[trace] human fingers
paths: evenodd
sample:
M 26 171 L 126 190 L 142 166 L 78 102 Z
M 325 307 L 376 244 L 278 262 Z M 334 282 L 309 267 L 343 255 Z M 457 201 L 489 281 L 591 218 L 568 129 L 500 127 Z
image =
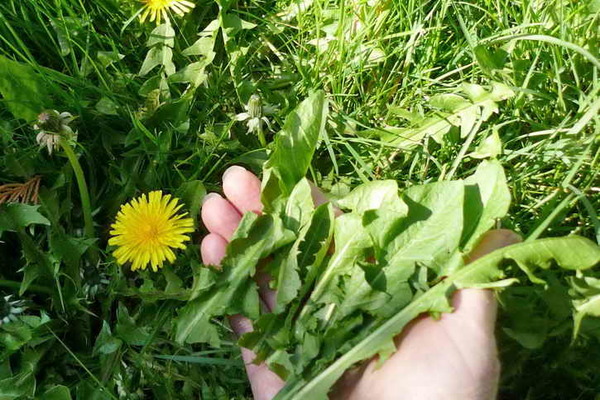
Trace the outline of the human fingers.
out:
M 284 387 L 284 383 L 282 379 L 269 369 L 265 363 L 256 364 L 253 362 L 256 356 L 253 352 L 243 347 L 241 350 L 246 369 L 247 375 L 251 384 L 254 400 L 271 400 Z M 251 321 L 247 318 L 241 315 L 235 315 L 229 317 L 230 324 L 236 335 L 240 336 L 253 330 Z
M 263 207 L 261 201 L 261 182 L 253 173 L 240 166 L 235 165 L 228 168 L 223 175 L 223 190 L 227 199 L 236 209 L 240 213 L 251 212 L 260 213 Z M 276 300 L 276 294 L 269 286 L 270 276 L 259 270 L 256 274 L 255 279 L 259 287 L 260 296 L 263 301 L 269 310 L 274 309 Z
M 223 175 L 223 189 L 224 193 L 227 198 L 241 214 L 249 211 L 259 213 L 262 211 L 263 207 L 261 200 L 261 182 L 253 173 L 240 166 L 235 165 L 228 168 Z
M 456 311 L 447 317 L 473 321 L 478 324 L 484 330 L 486 334 L 492 334 L 496 320 L 497 304 L 493 292 L 489 290 L 473 289 L 464 289 L 457 292 L 453 298 L 453 307 Z M 489 231 L 483 235 L 480 241 L 467 257 L 467 262 L 472 262 L 498 249 L 517 243 L 521 241 L 521 237 L 511 230 L 503 229 Z
M 201 255 L 204 266 L 205 265 L 219 266 L 226 253 L 226 247 L 228 243 L 223 237 L 215 233 L 211 233 L 204 237 L 201 243 Z
M 235 207 L 227 200 L 216 193 L 210 193 L 204 198 L 201 213 L 202 221 L 210 233 L 217 234 L 223 237 L 224 239 L 229 240 L 235 231 L 241 219 L 241 215 Z

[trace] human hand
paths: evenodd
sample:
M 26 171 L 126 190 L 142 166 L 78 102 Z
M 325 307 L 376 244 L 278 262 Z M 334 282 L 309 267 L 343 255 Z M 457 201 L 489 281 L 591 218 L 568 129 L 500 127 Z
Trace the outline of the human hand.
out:
M 438 320 L 425 316 L 416 319 L 396 339 L 397 351 L 380 368 L 376 368 L 376 361 L 372 360 L 346 372 L 335 387 L 331 396 L 333 400 L 399 399 L 406 400 L 492 400 L 496 395 L 499 371 L 494 331 L 497 305 L 492 292 L 483 290 L 467 289 L 456 293 L 453 298 L 454 312 L 445 314 Z M 228 241 L 239 224 L 243 213 L 250 211 L 260 213 L 262 209 L 260 198 L 260 181 L 255 175 L 241 167 L 235 166 L 228 169 L 223 176 L 223 190 L 225 197 L 211 193 L 205 198 L 202 210 L 202 220 L 210 233 L 202 241 L 201 252 L 204 265 L 219 265 L 224 256 Z M 254 354 L 246 349 L 241 349 L 255 400 L 271 400 L 284 385 L 283 381 L 264 364 L 253 364 Z M 505 230 L 495 230 L 487 233 L 470 256 L 471 261 L 496 249 L 518 242 L 519 238 L 515 233 Z M 259 272 L 256 277 L 264 305 L 270 310 L 274 308 L 275 299 L 274 294 L 268 287 L 269 277 Z M 252 330 L 251 322 L 242 315 L 229 317 L 232 328 L 238 336 Z M 326 198 L 316 190 L 313 195 L 316 204 L 322 203 Z

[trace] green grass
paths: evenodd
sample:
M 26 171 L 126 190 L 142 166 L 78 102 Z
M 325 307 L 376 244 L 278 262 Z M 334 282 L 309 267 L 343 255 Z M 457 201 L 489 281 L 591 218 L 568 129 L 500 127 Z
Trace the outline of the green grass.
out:
M 0 5 L 0 55 L 23 64 L 30 72 L 9 79 L 33 75 L 45 92 L 31 98 L 29 106 L 68 111 L 78 118 L 71 124 L 79 132 L 76 150 L 90 193 L 95 240 L 84 240 L 84 213 L 74 170 L 62 151 L 51 155 L 37 147 L 31 119 L 16 118 L 9 97 L 0 100 L 0 184 L 23 182 L 36 175 L 42 176 L 39 211 L 51 225 L 2 233 L 0 244 L 0 291 L 27 300 L 28 316 L 48 315 L 50 321 L 0 328 L 0 398 L 41 398 L 52 385 L 68 386 L 74 398 L 171 398 L 241 399 L 250 397 L 239 354 L 224 322 L 222 345 L 178 345 L 173 339 L 173 319 L 193 282 L 204 279 L 195 245 L 165 273 L 133 275 L 117 266 L 106 248 L 109 227 L 120 204 L 136 195 L 156 188 L 175 193 L 187 200 L 218 189 L 224 168 L 237 162 L 258 172 L 267 155 L 255 135 L 248 134 L 244 123 L 233 120 L 255 92 L 279 110 L 269 117 L 273 132 L 279 128 L 285 115 L 313 89 L 324 89 L 330 101 L 331 116 L 324 139 L 310 173 L 314 182 L 340 196 L 355 184 L 374 179 L 396 179 L 402 188 L 421 183 L 468 176 L 480 161 L 470 156 L 495 131 L 503 146 L 497 157 L 505 167 L 514 199 L 509 215 L 501 224 L 529 238 L 575 234 L 599 240 L 600 180 L 600 75 L 600 3 L 596 0 L 495 0 L 365 1 L 353 0 L 255 1 L 199 0 L 191 15 L 174 19 L 173 61 L 178 71 L 195 62 L 207 61 L 202 69 L 160 88 L 160 66 L 140 77 L 152 26 L 131 18 L 140 5 L 132 0 L 3 0 Z M 552 288 L 517 286 L 503 292 L 499 336 L 504 367 L 501 394 L 502 399 L 590 399 L 599 393 L 600 333 L 598 320 L 587 320 L 579 338 L 571 343 L 571 325 L 564 304 L 567 288 L 563 282 Z M 444 111 L 433 99 L 442 94 L 458 94 L 469 83 L 489 88 L 493 81 L 508 85 L 514 94 L 498 104 L 498 111 L 462 137 L 455 126 L 436 139 L 421 117 L 437 117 Z M 225 29 L 214 36 L 214 60 L 207 60 L 211 47 L 203 46 L 197 55 L 183 55 L 209 23 L 220 18 Z M 16 290 L 23 280 L 25 276 L 39 276 L 24 294 Z M 410 139 L 417 132 L 427 132 L 424 138 Z M 119 390 L 130 393 L 130 397 L 119 397 Z

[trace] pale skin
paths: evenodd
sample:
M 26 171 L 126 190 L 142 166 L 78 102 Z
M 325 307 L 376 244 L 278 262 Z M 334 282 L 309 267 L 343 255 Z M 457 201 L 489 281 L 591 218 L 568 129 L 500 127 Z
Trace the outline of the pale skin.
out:
M 374 359 L 347 371 L 330 395 L 330 400 L 493 400 L 496 395 L 500 370 L 494 334 L 497 305 L 493 293 L 487 290 L 465 289 L 456 293 L 452 300 L 454 312 L 445 314 L 438 320 L 425 316 L 418 317 L 396 339 L 397 351 L 378 368 Z M 260 200 L 260 181 L 255 175 L 241 167 L 235 166 L 228 169 L 223 176 L 223 197 L 217 194 L 210 194 L 205 198 L 202 210 L 202 221 L 210 233 L 201 242 L 201 253 L 204 264 L 218 266 L 224 256 L 227 244 L 240 221 L 242 214 L 249 211 L 259 213 L 263 210 Z M 251 351 L 242 348 L 242 354 L 255 400 L 271 400 L 284 385 L 283 381 L 263 364 L 257 365 L 252 363 L 254 356 Z M 469 262 L 496 249 L 518 242 L 520 238 L 510 230 L 495 230 L 487 233 L 469 256 Z M 274 305 L 274 293 L 268 289 L 268 277 L 260 274 L 256 278 L 261 290 L 261 297 L 267 309 L 272 309 Z M 238 336 L 252 330 L 251 322 L 242 316 L 230 316 L 231 327 Z M 315 203 L 322 203 L 326 198 L 316 189 L 313 194 Z

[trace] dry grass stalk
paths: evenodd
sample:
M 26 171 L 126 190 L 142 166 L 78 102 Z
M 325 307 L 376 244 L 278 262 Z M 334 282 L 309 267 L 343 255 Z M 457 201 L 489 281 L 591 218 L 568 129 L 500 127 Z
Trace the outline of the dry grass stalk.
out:
M 36 176 L 24 183 L 15 183 L 0 185 L 0 204 L 17 202 L 27 204 L 38 204 L 38 196 L 41 176 Z

